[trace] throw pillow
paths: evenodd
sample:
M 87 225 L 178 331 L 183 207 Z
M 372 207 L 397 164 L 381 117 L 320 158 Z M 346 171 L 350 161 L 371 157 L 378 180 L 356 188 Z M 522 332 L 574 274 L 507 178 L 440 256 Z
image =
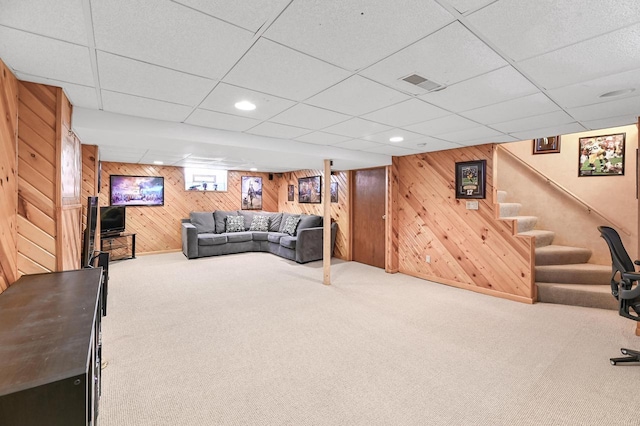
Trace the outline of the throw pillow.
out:
M 226 227 L 225 229 L 227 233 L 236 232 L 242 232 L 245 230 L 244 225 L 244 216 L 230 216 L 232 215 L 226 217 Z
M 269 217 L 267 216 L 259 215 L 255 215 L 251 223 L 249 231 L 260 231 L 267 232 L 269 229 Z
M 282 232 L 290 235 L 293 236 L 295 235 L 297 226 L 300 220 L 300 218 L 295 216 L 291 216 L 286 219 L 286 220 L 282 229 Z

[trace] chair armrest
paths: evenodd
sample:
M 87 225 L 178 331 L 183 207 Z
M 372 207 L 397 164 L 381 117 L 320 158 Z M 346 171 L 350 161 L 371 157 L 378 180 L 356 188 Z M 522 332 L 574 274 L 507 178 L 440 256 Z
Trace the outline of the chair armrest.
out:
M 181 223 L 182 248 L 183 254 L 189 259 L 198 257 L 198 235 L 196 227 L 190 223 Z
M 620 286 L 619 293 L 619 298 L 627 300 L 638 298 L 640 297 L 640 282 L 633 288 L 629 289 L 624 289 L 624 286 Z M 623 280 L 631 284 L 634 282 L 639 282 L 640 280 L 640 273 L 630 272 L 623 272 L 621 275 Z

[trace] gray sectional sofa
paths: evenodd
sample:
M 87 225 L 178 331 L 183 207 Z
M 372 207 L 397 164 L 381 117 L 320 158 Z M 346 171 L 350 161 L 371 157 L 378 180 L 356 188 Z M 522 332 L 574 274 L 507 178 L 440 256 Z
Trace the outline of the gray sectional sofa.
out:
M 191 212 L 189 219 L 182 219 L 182 247 L 184 255 L 189 259 L 226 254 L 249 252 L 268 252 L 301 263 L 323 259 L 323 218 L 317 215 L 295 214 L 245 210 L 229 211 L 217 210 L 213 212 Z M 333 256 L 337 229 L 337 223 L 331 223 L 331 252 Z

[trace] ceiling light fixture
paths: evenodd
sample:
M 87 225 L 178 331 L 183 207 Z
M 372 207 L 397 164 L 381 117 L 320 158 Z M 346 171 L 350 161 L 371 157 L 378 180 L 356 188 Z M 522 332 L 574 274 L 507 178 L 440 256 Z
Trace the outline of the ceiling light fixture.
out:
M 158 165 L 162 165 L 164 164 L 163 161 L 154 161 L 153 164 Z
M 256 172 L 258 169 L 254 167 L 253 167 L 249 169 L 251 170 L 249 171 Z
M 246 100 L 235 103 L 235 107 L 240 110 L 247 111 L 251 111 L 256 109 L 256 105 L 248 101 L 247 102 Z
M 602 98 L 615 97 L 631 93 L 635 91 L 635 88 L 626 88 L 628 89 L 624 89 L 612 91 L 602 94 L 598 97 Z
M 405 139 L 403 137 L 399 136 L 394 136 L 396 137 L 392 137 L 388 140 L 391 142 L 398 143 L 396 142 L 401 142 Z

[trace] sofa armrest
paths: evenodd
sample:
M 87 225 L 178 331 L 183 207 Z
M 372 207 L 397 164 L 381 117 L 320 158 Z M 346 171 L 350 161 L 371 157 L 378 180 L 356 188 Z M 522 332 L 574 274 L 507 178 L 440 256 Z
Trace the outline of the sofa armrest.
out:
M 303 263 L 321 259 L 323 258 L 323 227 L 317 227 L 313 228 L 307 228 L 297 231 L 296 254 L 296 262 Z M 333 256 L 337 231 L 337 224 L 333 223 L 331 226 L 331 255 Z
M 182 249 L 183 253 L 188 259 L 197 258 L 198 256 L 198 235 L 196 227 L 192 223 L 183 222 L 181 225 L 182 245 Z

